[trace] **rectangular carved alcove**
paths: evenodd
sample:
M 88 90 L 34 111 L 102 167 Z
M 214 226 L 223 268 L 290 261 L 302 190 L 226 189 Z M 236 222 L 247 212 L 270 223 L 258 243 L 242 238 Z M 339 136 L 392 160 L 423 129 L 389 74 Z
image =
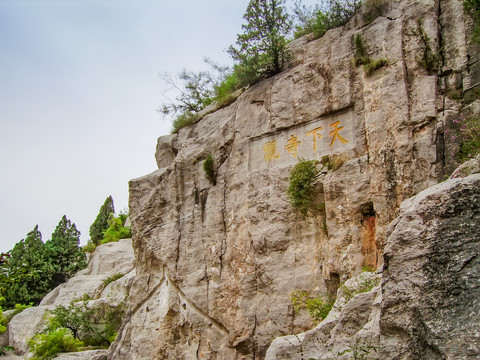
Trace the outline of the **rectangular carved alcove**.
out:
M 353 107 L 351 106 L 344 110 L 330 114 L 326 114 L 320 118 L 304 124 L 279 131 L 274 134 L 265 135 L 252 139 L 249 150 L 249 170 L 252 172 L 274 167 L 286 167 L 297 163 L 299 159 L 312 160 L 320 160 L 323 156 L 331 154 L 338 154 L 355 148 L 356 144 L 355 133 L 355 119 Z

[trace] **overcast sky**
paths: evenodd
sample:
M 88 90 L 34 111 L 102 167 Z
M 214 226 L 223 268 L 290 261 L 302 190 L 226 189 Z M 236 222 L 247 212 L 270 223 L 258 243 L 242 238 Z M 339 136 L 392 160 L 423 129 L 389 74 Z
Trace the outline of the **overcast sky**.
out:
M 241 32 L 242 18 L 249 0 L 0 0 L 0 232 L 0 252 L 9 250 L 38 224 L 44 241 L 48 240 L 63 215 L 67 215 L 82 233 L 81 243 L 85 244 L 89 237 L 89 229 L 106 197 L 112 194 L 117 212 L 128 207 L 128 180 L 148 174 L 156 169 L 154 154 L 157 137 L 170 133 L 171 123 L 162 119 L 157 109 L 165 99 L 167 88 L 159 77 L 160 72 L 176 73 L 185 68 L 196 71 L 207 68 L 202 59 L 206 56 L 221 64 L 232 64 L 224 49 L 235 42 L 237 34 Z

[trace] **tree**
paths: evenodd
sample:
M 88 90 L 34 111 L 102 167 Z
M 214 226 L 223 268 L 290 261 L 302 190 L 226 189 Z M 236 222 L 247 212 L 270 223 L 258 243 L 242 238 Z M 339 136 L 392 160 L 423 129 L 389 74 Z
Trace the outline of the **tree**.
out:
M 64 215 L 52 235 L 50 240 L 45 243 L 47 257 L 47 261 L 51 264 L 53 272 L 52 279 L 52 289 L 63 283 L 73 276 L 78 271 L 86 266 L 86 258 L 85 254 L 79 246 L 79 238 L 80 234 L 75 225 Z
M 311 32 L 316 39 L 322 36 L 330 29 L 346 24 L 356 13 L 362 4 L 362 0 L 323 0 L 320 5 L 316 5 L 312 8 L 302 4 L 301 0 L 294 2 L 294 13 L 297 21 L 296 26 L 295 37 L 297 38 Z M 368 7 L 377 7 L 370 10 L 370 16 L 378 15 L 384 0 L 371 0 Z
M 283 6 L 285 0 L 251 0 L 243 17 L 248 22 L 242 26 L 243 34 L 238 35 L 236 43 L 237 47 L 231 46 L 228 51 L 236 63 L 235 71 L 244 82 L 254 82 L 261 78 L 271 76 L 281 71 L 287 58 L 286 38 L 291 29 L 291 22 Z
M 101 207 L 98 215 L 96 219 L 90 228 L 90 234 L 91 240 L 94 245 L 99 245 L 102 240 L 104 236 L 104 232 L 109 226 L 108 221 L 110 218 L 111 214 L 114 214 L 114 205 L 112 196 L 109 196 Z
M 31 303 L 38 304 L 45 295 L 51 290 L 50 283 L 50 278 L 52 274 L 52 268 L 46 259 L 46 252 L 42 237 L 37 225 L 31 232 L 27 234 L 27 237 L 16 244 L 10 254 L 10 258 L 6 260 L 5 269 L 7 280 L 2 287 L 6 308 L 12 308 L 18 303 L 23 304 L 27 304 Z

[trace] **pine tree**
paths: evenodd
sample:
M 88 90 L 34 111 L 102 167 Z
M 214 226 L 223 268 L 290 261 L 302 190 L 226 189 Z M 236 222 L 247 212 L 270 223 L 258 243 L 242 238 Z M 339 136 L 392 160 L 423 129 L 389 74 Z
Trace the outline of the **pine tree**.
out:
M 5 301 L 5 308 L 13 308 L 16 303 L 23 304 L 27 304 L 31 303 L 38 304 L 41 300 L 51 289 L 50 284 L 50 280 L 52 273 L 52 268 L 46 259 L 46 252 L 42 237 L 37 225 L 27 236 L 25 239 L 18 242 L 12 250 L 5 266 L 5 270 L 7 274 L 7 282 L 2 286 L 2 290 Z
M 75 225 L 64 215 L 53 233 L 52 232 L 51 240 L 47 241 L 45 245 L 47 252 L 48 261 L 51 265 L 53 270 L 52 281 L 52 289 L 65 282 L 74 275 L 78 271 L 82 269 L 86 266 L 86 258 L 85 254 L 79 246 L 79 238 L 80 234 Z
M 243 34 L 238 35 L 236 43 L 238 47 L 230 46 L 228 51 L 236 63 L 235 71 L 239 77 L 244 82 L 253 82 L 263 77 L 267 77 L 279 73 L 282 69 L 287 58 L 287 53 L 286 46 L 287 42 L 286 38 L 291 29 L 291 22 L 283 6 L 285 0 L 251 0 L 243 17 L 248 22 L 242 26 Z
M 111 215 L 114 214 L 114 205 L 112 196 L 109 196 L 101 207 L 98 215 L 96 219 L 90 228 L 90 234 L 91 240 L 94 245 L 99 245 L 102 240 L 104 235 L 104 231 L 109 227 L 108 221 Z

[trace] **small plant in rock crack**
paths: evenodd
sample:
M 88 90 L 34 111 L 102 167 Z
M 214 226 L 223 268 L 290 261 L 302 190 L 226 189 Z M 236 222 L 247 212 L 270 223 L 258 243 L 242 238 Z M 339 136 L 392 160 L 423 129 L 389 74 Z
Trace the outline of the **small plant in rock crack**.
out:
M 216 172 L 215 168 L 214 161 L 212 154 L 209 154 L 205 160 L 203 162 L 203 168 L 205 172 L 207 179 L 211 182 L 212 186 L 216 184 Z
M 356 67 L 363 65 L 366 75 L 369 76 L 373 74 L 376 70 L 387 65 L 388 65 L 388 61 L 384 58 L 378 59 L 373 59 L 369 57 L 366 53 L 366 49 L 363 43 L 362 36 L 358 34 L 354 37 L 355 53 L 353 61 Z
M 441 60 L 440 51 L 433 51 L 431 44 L 431 40 L 422 25 L 420 21 L 417 24 L 417 29 L 412 32 L 421 39 L 422 47 L 422 56 L 419 58 L 417 58 L 417 62 L 423 67 L 424 67 L 427 72 L 431 73 L 435 72 L 439 70 L 441 65 Z

